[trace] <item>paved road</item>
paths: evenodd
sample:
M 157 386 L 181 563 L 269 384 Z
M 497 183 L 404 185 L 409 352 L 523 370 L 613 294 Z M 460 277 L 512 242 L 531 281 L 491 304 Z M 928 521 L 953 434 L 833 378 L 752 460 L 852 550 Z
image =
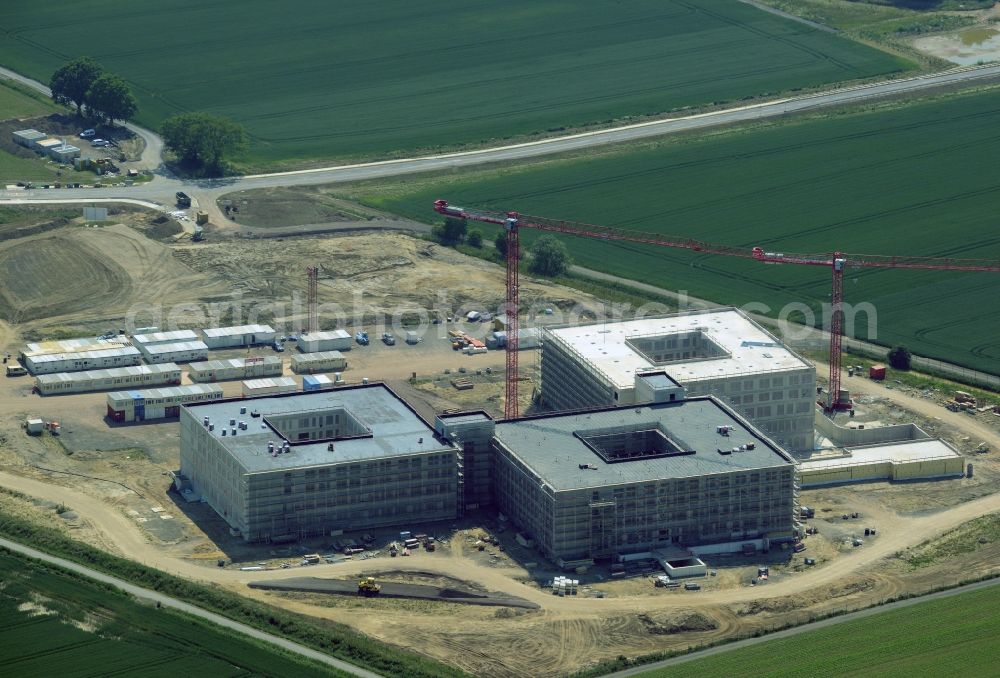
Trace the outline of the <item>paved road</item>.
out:
M 669 667 L 779 639 L 785 638 L 847 622 L 865 618 L 886 612 L 989 587 L 1000 585 L 1000 579 L 992 579 L 918 597 L 810 623 L 757 638 L 751 638 L 669 659 L 608 674 L 605 678 L 623 678 L 643 675 L 655 670 Z
M 102 573 L 74 562 L 50 555 L 19 543 L 0 538 L 0 547 L 34 558 L 112 586 L 138 598 L 158 603 L 163 607 L 173 608 L 215 624 L 265 642 L 347 673 L 364 678 L 380 678 L 379 674 L 374 673 L 285 639 L 263 632 L 241 623 L 151 590 L 136 586 L 125 581 Z
M 162 166 L 163 143 L 161 138 L 152 131 L 128 122 L 125 127 L 142 138 L 146 144 L 139 163 L 141 168 L 156 170 Z M 5 68 L 0 67 L 0 77 L 4 77 L 25 85 L 49 97 L 51 96 L 51 90 L 44 84 Z
M 177 190 L 184 190 L 195 198 L 201 208 L 212 206 L 217 198 L 229 192 L 253 189 L 337 183 L 520 160 L 729 124 L 758 120 L 883 97 L 910 94 L 953 84 L 966 84 L 1000 77 L 1000 63 L 986 66 L 959 68 L 939 73 L 835 89 L 820 93 L 777 100 L 694 115 L 665 119 L 493 148 L 428 156 L 214 180 L 179 180 L 162 174 L 150 183 L 128 188 L 78 189 L 59 189 L 60 197 L 77 199 L 129 197 L 170 205 Z M 49 191 L 39 190 L 15 192 L 0 190 L 0 204 L 12 198 L 32 199 L 47 197 Z M 132 126 L 135 131 L 147 139 L 150 154 L 163 148 L 158 138 L 147 130 Z M 46 91 L 45 86 L 17 75 L 18 81 L 27 82 L 40 91 Z M 0 74 L 15 75 L 0 69 Z

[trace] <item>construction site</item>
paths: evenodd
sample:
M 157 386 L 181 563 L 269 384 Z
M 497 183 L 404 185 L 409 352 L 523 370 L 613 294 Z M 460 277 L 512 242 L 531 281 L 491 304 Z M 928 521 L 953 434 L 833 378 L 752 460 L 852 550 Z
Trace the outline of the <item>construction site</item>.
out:
M 100 229 L 55 222 L 45 209 L 32 209 L 17 224 L 0 226 L 1 338 L 6 361 L 40 373 L 0 380 L 0 488 L 0 508 L 146 564 L 320 619 L 345 623 L 381 641 L 426 654 L 481 676 L 564 675 L 615 657 L 678 649 L 761 631 L 999 571 L 1000 543 L 982 519 L 1000 508 L 993 491 L 999 476 L 1000 418 L 979 397 L 832 370 L 743 311 L 727 308 L 594 322 L 606 305 L 601 299 L 398 232 L 285 236 L 280 249 L 263 240 L 220 234 L 196 245 L 179 233 L 162 239 L 153 215 L 124 209 Z M 130 349 L 125 365 L 91 365 L 78 355 Z M 38 264 L 53 272 L 37 289 L 17 277 Z M 27 362 L 45 356 L 64 356 L 51 375 Z M 155 363 L 156 346 L 170 346 L 179 359 Z

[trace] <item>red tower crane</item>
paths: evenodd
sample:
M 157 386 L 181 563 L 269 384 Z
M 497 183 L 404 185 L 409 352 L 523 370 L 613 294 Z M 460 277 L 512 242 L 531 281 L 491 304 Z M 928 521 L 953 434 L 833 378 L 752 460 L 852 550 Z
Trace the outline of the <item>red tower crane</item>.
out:
M 318 267 L 310 266 L 307 270 L 308 285 L 307 290 L 307 312 L 308 314 L 307 327 L 307 333 L 315 333 L 319 331 L 318 314 Z
M 830 254 L 797 254 L 766 252 L 760 246 L 752 249 L 752 256 L 755 260 L 772 264 L 792 264 L 828 267 L 832 273 L 831 316 L 829 331 L 830 335 L 829 386 L 826 407 L 827 411 L 838 409 L 850 409 L 850 400 L 842 401 L 840 397 L 843 320 L 843 278 L 845 269 L 849 266 L 864 268 L 902 269 L 980 272 L 1000 272 L 1000 260 L 991 260 L 848 254 L 837 252 Z
M 843 254 L 819 255 L 765 252 L 760 246 L 750 249 L 714 244 L 688 238 L 584 224 L 505 212 L 470 210 L 450 205 L 446 200 L 436 200 L 434 210 L 446 216 L 503 225 L 507 236 L 507 288 L 505 311 L 508 323 L 505 417 L 509 419 L 517 418 L 518 365 L 517 352 L 517 313 L 519 305 L 518 278 L 519 247 L 518 232 L 521 227 L 537 230 L 598 239 L 639 243 L 732 257 L 747 258 L 770 264 L 794 264 L 830 267 L 833 275 L 832 308 L 830 334 L 830 369 L 828 398 L 824 406 L 827 410 L 850 407 L 850 402 L 840 402 L 842 333 L 843 329 L 843 273 L 846 266 L 979 272 L 1000 272 L 1000 260 L 988 260 Z

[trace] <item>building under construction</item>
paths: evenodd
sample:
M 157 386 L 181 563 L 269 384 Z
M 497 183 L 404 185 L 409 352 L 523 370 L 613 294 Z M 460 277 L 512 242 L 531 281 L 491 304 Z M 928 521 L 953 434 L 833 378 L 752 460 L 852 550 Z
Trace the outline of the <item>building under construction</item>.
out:
M 626 406 L 643 402 L 636 392 L 637 375 L 650 370 L 661 370 L 686 389 L 688 396 L 713 394 L 732 406 L 787 450 L 813 449 L 816 382 L 815 368 L 738 309 L 722 308 L 640 320 L 545 329 L 541 362 L 541 395 L 544 408 L 557 411 L 610 406 Z
M 495 493 L 500 510 L 533 539 L 545 554 L 562 565 L 587 563 L 596 559 L 682 547 L 720 551 L 741 550 L 747 542 L 764 549 L 771 543 L 795 538 L 796 491 L 795 466 L 791 456 L 713 395 L 688 399 L 659 398 L 647 405 L 545 415 L 497 423 L 494 436 Z M 668 381 L 652 377 L 672 393 Z
M 286 394 L 250 399 L 233 399 L 184 407 L 181 411 L 181 468 L 177 483 L 194 491 L 248 541 L 275 541 L 327 534 L 337 530 L 354 530 L 452 519 L 458 514 L 461 478 L 459 446 L 442 438 L 390 389 L 379 383 L 317 392 Z

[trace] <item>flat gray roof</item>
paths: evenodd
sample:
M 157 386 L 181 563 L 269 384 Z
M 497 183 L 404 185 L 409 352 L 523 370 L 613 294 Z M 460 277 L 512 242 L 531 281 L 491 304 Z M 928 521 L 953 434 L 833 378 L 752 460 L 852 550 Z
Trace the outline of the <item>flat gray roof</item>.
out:
M 558 491 L 693 477 L 712 474 L 794 466 L 793 460 L 777 446 L 711 395 L 681 401 L 633 407 L 612 408 L 544 416 L 508 422 L 498 422 L 495 434 L 502 444 L 545 482 Z M 660 426 L 673 438 L 684 442 L 693 454 L 623 461 L 607 462 L 573 433 L 623 427 L 638 430 L 649 429 Z M 728 449 L 752 442 L 756 449 L 724 455 L 717 453 L 719 448 Z M 718 426 L 733 427 L 727 437 L 717 432 Z M 597 469 L 580 468 L 580 464 L 589 464 Z
M 200 421 L 207 415 L 216 426 L 211 434 L 233 454 L 249 473 L 264 472 L 338 463 L 363 461 L 403 455 L 450 451 L 454 448 L 438 439 L 433 429 L 393 392 L 383 384 L 370 384 L 314 392 L 281 394 L 249 399 L 232 399 L 208 403 L 187 405 L 186 409 Z M 268 440 L 278 445 L 284 439 L 263 421 L 265 417 L 332 409 L 343 408 L 372 431 L 374 437 L 335 440 L 333 452 L 328 451 L 328 441 L 301 443 L 291 442 L 290 453 L 271 457 L 267 451 Z M 229 429 L 229 419 L 247 422 L 248 431 L 239 431 L 235 437 L 220 435 L 223 429 Z M 260 412 L 261 417 L 250 417 L 252 411 Z M 240 414 L 240 407 L 247 407 L 247 414 Z

